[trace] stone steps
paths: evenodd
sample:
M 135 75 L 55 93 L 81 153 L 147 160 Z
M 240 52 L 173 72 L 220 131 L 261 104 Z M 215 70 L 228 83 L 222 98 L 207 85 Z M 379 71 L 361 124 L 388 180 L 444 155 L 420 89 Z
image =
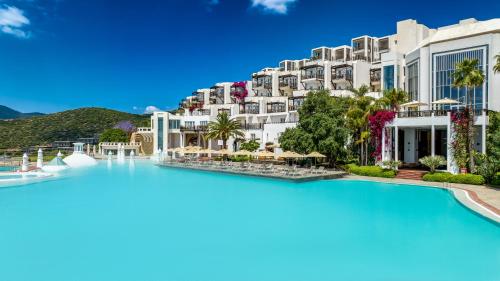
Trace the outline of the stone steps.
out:
M 399 170 L 397 176 L 396 174 L 396 178 L 400 179 L 404 179 L 421 180 L 424 174 L 428 172 L 420 170 L 410 170 L 402 169 L 404 170 Z

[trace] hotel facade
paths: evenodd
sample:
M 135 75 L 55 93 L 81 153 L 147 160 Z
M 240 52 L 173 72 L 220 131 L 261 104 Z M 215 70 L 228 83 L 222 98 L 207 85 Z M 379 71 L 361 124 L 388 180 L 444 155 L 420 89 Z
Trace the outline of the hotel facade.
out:
M 451 156 L 450 145 L 452 135 L 450 111 L 464 107 L 466 95 L 464 89 L 457 89 L 452 86 L 452 74 L 457 63 L 467 58 L 478 59 L 486 78 L 484 85 L 473 90 L 473 101 L 475 112 L 476 139 L 475 146 L 478 151 L 486 151 L 485 138 L 488 122 L 487 111 L 500 111 L 500 75 L 493 72 L 494 56 L 500 53 L 500 19 L 481 21 L 473 19 L 462 20 L 456 24 L 435 29 L 429 28 L 412 19 L 397 22 L 395 34 L 379 37 L 364 35 L 352 39 L 349 45 L 334 47 L 319 47 L 311 50 L 311 58 L 281 61 L 277 67 L 265 68 L 252 74 L 247 81 L 214 83 L 210 88 L 198 89 L 181 101 L 179 113 L 155 112 L 151 118 L 151 131 L 153 135 L 154 152 L 191 145 L 220 149 L 220 142 L 203 139 L 208 123 L 214 120 L 220 112 L 226 112 L 241 123 L 245 133 L 245 139 L 258 139 L 262 149 L 268 144 L 277 144 L 280 136 L 287 128 L 296 126 L 299 119 L 298 111 L 309 91 L 326 90 L 333 96 L 351 96 L 349 89 L 367 85 L 370 89 L 369 95 L 379 99 L 384 89 L 401 88 L 408 92 L 410 101 L 419 102 L 419 107 L 402 108 L 392 123 L 388 124 L 383 134 L 382 160 L 398 160 L 408 165 L 415 165 L 421 157 L 429 155 L 442 155 L 448 159 L 447 169 L 451 172 L 458 172 Z M 228 150 L 238 150 L 239 140 L 229 139 Z M 446 98 L 456 100 L 458 104 L 441 104 L 435 103 Z

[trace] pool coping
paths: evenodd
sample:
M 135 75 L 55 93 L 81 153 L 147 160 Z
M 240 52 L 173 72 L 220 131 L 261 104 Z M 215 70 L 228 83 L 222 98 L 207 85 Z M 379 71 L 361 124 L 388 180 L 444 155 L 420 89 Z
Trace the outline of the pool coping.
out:
M 357 180 L 396 184 L 401 185 L 412 185 L 424 187 L 436 188 L 446 190 L 452 194 L 455 199 L 462 205 L 468 209 L 484 217 L 497 223 L 500 223 L 500 209 L 497 207 L 483 200 L 477 192 L 470 189 L 477 189 L 479 188 L 490 189 L 483 186 L 477 186 L 464 184 L 448 183 L 442 183 L 421 181 L 415 180 L 379 178 L 353 175 L 348 175 L 339 180 Z M 500 189 L 499 191 L 491 189 L 498 193 L 498 197 L 500 197 Z
M 180 169 L 198 171 L 236 175 L 252 177 L 266 178 L 270 179 L 283 180 L 296 183 L 310 182 L 312 181 L 321 180 L 338 179 L 348 174 L 346 172 L 340 171 L 328 171 L 327 170 L 328 174 L 322 174 L 307 176 L 295 177 L 283 176 L 268 174 L 243 172 L 239 171 L 226 170 L 216 169 L 212 169 L 200 167 L 187 166 L 177 165 L 173 165 L 165 163 L 156 163 L 155 165 L 160 167 L 167 168 Z

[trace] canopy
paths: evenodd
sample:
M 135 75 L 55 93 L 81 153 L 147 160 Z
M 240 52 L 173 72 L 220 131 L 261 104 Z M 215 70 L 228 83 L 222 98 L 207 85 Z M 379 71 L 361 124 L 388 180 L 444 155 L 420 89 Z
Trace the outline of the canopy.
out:
M 267 148 L 280 148 L 280 144 L 269 144 L 271 145 L 266 145 Z
M 252 152 L 245 150 L 241 150 L 236 152 L 231 153 L 231 155 L 236 156 L 248 156 L 252 155 Z
M 426 106 L 427 104 L 422 102 L 416 101 L 413 101 L 399 105 L 402 107 L 413 107 Z
M 442 99 L 432 102 L 432 104 L 460 104 L 460 102 L 459 101 L 447 98 L 443 98 L 445 99 Z
M 262 151 L 254 153 L 255 156 L 260 157 L 275 157 L 275 153 L 267 151 L 263 150 L 265 151 Z
M 216 152 L 213 150 L 208 148 L 206 149 L 202 149 L 197 151 L 197 153 L 204 154 L 210 154 Z
M 279 155 L 279 157 L 284 158 L 304 158 L 304 155 L 291 151 L 286 151 Z
M 312 158 L 326 158 L 326 156 L 318 152 L 315 151 L 310 153 L 306 155 L 305 156 L 305 157 Z
M 222 149 L 220 150 L 211 152 L 214 154 L 228 155 L 230 152 L 226 149 Z

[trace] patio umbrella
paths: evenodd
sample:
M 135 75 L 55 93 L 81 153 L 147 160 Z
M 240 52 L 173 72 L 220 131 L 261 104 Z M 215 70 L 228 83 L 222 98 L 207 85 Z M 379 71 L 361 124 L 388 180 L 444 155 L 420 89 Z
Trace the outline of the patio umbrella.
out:
M 218 150 L 216 150 L 212 152 L 214 154 L 227 155 L 231 154 L 229 153 L 231 152 L 226 149 L 222 149 L 220 150 L 216 151 Z
M 214 150 L 207 148 L 206 149 L 202 149 L 197 152 L 200 154 L 207 154 L 209 158 L 210 156 L 211 158 L 211 154 L 215 152 Z
M 245 150 L 239 150 L 239 151 L 231 153 L 231 155 L 236 156 L 248 156 L 252 155 L 252 152 Z
M 316 164 L 317 158 L 326 158 L 326 156 L 318 152 L 315 151 L 310 153 L 306 155 L 305 156 L 305 157 L 310 158 L 314 158 L 315 160 L 315 166 Z
M 283 153 L 279 155 L 279 157 L 287 159 L 296 158 L 304 158 L 305 156 L 301 154 L 291 151 L 287 151 L 283 152 Z
M 272 158 L 270 157 L 274 158 L 276 155 L 275 153 L 267 151 L 263 150 L 265 151 L 262 151 L 254 153 L 254 155 L 260 158 L 260 157 L 265 158 Z
M 410 101 L 412 102 L 408 102 L 400 105 L 402 107 L 408 107 L 406 108 L 415 107 L 426 106 L 427 104 L 422 102 L 416 101 Z
M 432 102 L 432 104 L 436 104 L 440 105 L 447 104 L 460 104 L 460 102 L 459 101 L 448 98 L 443 98 L 445 99 L 442 99 Z

